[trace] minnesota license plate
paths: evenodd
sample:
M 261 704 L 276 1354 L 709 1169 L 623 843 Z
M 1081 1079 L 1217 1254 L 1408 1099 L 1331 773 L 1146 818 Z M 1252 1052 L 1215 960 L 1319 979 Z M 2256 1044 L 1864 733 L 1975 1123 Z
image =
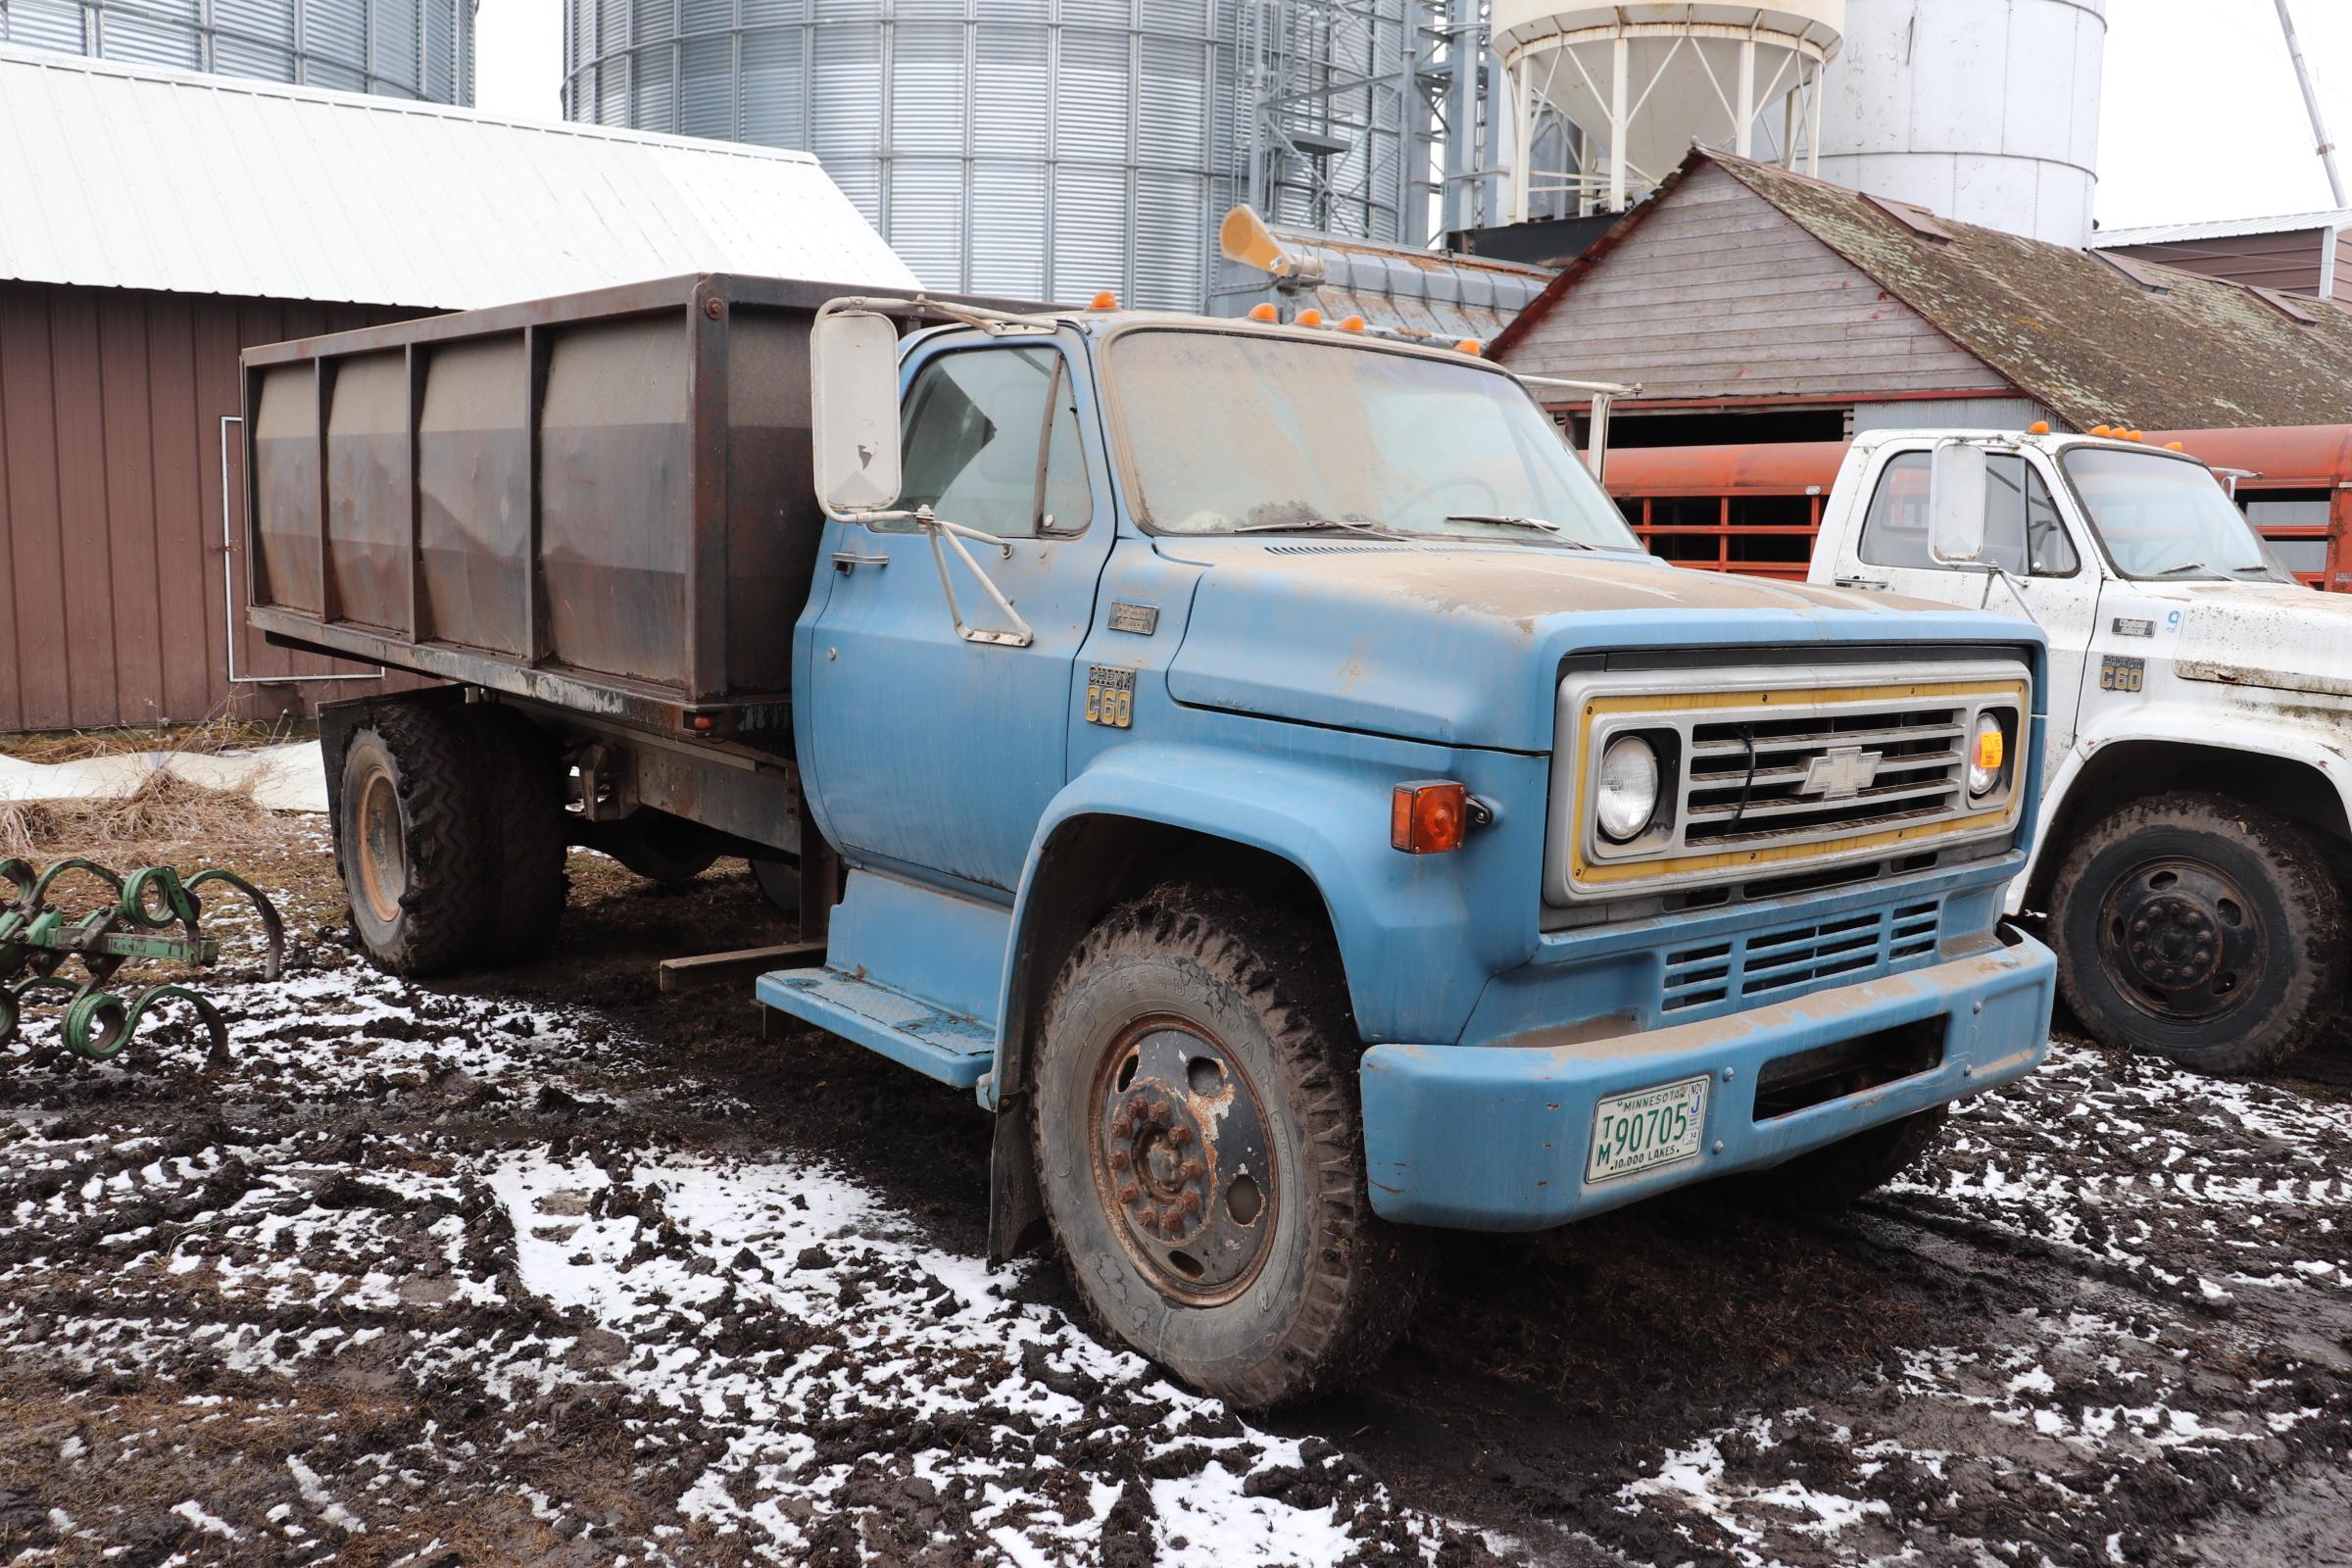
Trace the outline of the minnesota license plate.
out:
M 1703 1076 L 1600 1100 L 1596 1105 L 1586 1181 L 1595 1183 L 1696 1158 L 1702 1138 L 1710 1077 Z

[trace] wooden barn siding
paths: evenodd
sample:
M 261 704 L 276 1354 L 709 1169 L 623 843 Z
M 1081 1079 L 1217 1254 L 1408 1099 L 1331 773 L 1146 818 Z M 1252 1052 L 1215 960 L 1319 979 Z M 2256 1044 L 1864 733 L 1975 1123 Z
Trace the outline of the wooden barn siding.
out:
M 1646 399 L 1816 396 L 1835 401 L 1893 392 L 1979 391 L 2005 385 L 2000 376 L 1879 288 L 1877 284 L 1717 167 L 1701 166 L 1504 352 L 1510 367 L 1528 373 L 1639 382 Z
M 252 717 L 310 712 L 316 703 L 382 689 L 375 683 L 300 681 L 301 676 L 353 671 L 356 666 L 270 648 L 244 627 L 236 627 L 239 674 L 288 677 L 283 683 L 231 686 L 227 678 L 228 622 L 223 600 L 220 417 L 239 413 L 241 347 L 413 316 L 403 310 L 0 282 L 0 731 L 195 721 L 224 711 Z M 242 506 L 240 459 L 232 444 L 230 506 Z
M 2323 256 L 2321 231 L 2315 228 L 2260 234 L 2228 236 L 2115 247 L 2116 253 L 2210 276 L 2310 296 L 2317 296 Z M 2337 293 L 2341 297 L 2352 297 L 2340 272 L 2347 256 L 2339 235 Z

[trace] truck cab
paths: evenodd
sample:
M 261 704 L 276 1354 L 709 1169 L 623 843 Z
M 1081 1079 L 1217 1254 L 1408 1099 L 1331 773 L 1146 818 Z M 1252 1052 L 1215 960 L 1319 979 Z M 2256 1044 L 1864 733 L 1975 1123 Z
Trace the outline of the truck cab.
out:
M 1809 573 L 1816 584 L 1994 611 L 2028 618 L 2047 635 L 2050 672 L 2043 747 L 2044 831 L 2009 897 L 2010 908 L 2046 910 L 2069 1005 L 2100 1039 L 2218 1072 L 2272 1065 L 2307 1043 L 2341 1004 L 2352 675 L 2352 601 L 2305 587 L 2255 532 L 2217 474 L 2187 451 L 2124 434 L 2056 434 L 2036 431 L 1880 431 L 1855 438 L 1824 508 Z M 1974 520 L 1938 538 L 1936 497 L 1958 469 Z

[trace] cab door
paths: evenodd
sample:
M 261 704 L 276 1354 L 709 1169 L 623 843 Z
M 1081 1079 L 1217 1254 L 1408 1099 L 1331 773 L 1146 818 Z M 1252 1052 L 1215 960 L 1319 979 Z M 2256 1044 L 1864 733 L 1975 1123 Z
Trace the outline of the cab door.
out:
M 1086 633 L 1115 528 L 1080 344 L 1068 333 L 994 339 L 962 332 L 918 345 L 903 368 L 903 510 L 930 506 L 935 516 L 984 532 L 1003 544 L 965 540 L 975 564 L 1011 603 L 1034 636 L 1026 647 L 960 636 L 947 595 L 974 629 L 1007 629 L 972 568 L 911 524 L 829 524 L 819 568 L 829 580 L 802 626 L 808 714 L 802 756 L 818 820 L 849 860 L 1009 895 L 1045 808 L 1065 781 L 1073 660 Z
M 2049 645 L 2046 778 L 2076 736 L 2086 655 L 2098 612 L 2099 578 L 2061 512 L 2038 454 L 1994 452 L 1987 455 L 1984 564 L 1952 565 L 1935 560 L 1929 546 L 1929 495 L 1932 454 L 1924 449 L 1895 453 L 1880 467 L 1861 527 L 1844 549 L 1837 577 L 1848 585 L 1879 586 L 1909 596 L 2029 618 L 2044 629 Z

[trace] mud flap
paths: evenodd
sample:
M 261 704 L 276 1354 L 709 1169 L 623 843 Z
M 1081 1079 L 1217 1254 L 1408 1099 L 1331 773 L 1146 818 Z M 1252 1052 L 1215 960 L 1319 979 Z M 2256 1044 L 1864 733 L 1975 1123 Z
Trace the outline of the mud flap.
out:
M 991 1157 L 989 1215 L 989 1264 L 995 1268 L 1039 1245 L 1047 1237 L 1046 1217 L 1032 1150 L 1029 1096 L 1025 1090 L 1005 1097 L 999 1104 Z

